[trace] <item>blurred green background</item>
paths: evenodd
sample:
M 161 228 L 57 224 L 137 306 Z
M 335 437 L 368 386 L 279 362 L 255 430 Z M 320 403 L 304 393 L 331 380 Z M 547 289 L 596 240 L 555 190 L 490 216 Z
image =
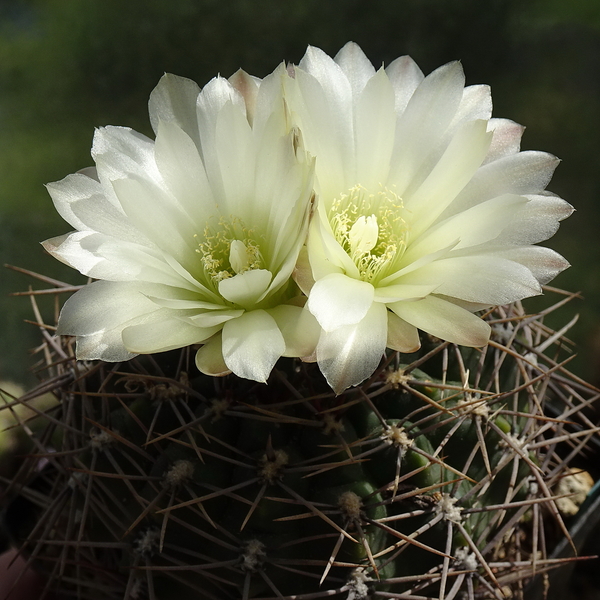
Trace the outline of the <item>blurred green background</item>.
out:
M 201 86 L 218 73 L 228 77 L 241 66 L 256 76 L 266 76 L 281 60 L 299 62 L 308 44 L 316 45 L 333 55 L 348 39 L 358 42 L 376 66 L 409 53 L 426 73 L 451 60 L 461 59 L 469 82 L 492 84 L 495 115 L 509 118 L 527 126 L 522 148 L 548 151 L 564 159 L 548 189 L 570 201 L 579 211 L 565 223 L 549 245 L 563 254 L 574 266 L 555 280 L 554 285 L 583 293 L 585 300 L 568 305 L 552 324 L 563 325 L 578 311 L 582 316 L 570 335 L 580 344 L 574 370 L 597 382 L 600 363 L 600 208 L 600 168 L 597 146 L 600 135 L 600 2 L 593 0 L 208 0 L 2 0 L 0 11 L 0 260 L 73 283 L 82 282 L 81 276 L 44 254 L 38 242 L 70 230 L 55 212 L 43 185 L 91 164 L 89 153 L 94 127 L 110 124 L 130 126 L 150 136 L 146 106 L 149 93 L 165 71 L 195 79 Z M 29 350 L 38 343 L 39 335 L 34 326 L 24 323 L 32 314 L 27 298 L 8 297 L 8 293 L 42 285 L 23 275 L 3 269 L 0 281 L 0 380 L 31 382 Z

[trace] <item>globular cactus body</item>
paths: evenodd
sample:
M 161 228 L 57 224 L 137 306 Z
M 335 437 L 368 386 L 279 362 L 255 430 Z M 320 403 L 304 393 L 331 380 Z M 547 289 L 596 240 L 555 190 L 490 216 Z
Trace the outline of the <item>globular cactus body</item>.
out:
M 526 317 L 518 304 L 489 315 L 497 334 L 488 348 L 474 351 L 429 338 L 419 355 L 392 355 L 366 384 L 335 397 L 314 365 L 282 360 L 266 386 L 231 376 L 219 379 L 195 375 L 190 348 L 116 364 L 75 362 L 69 339 L 58 341 L 46 334 L 46 360 L 52 375 L 39 389 L 52 388 L 61 401 L 42 416 L 46 425 L 32 438 L 36 446 L 7 489 L 12 501 L 5 516 L 15 542 L 49 577 L 49 588 L 80 599 L 220 600 L 286 598 L 301 600 L 336 597 L 360 600 L 371 598 L 500 598 L 523 593 L 523 581 L 550 566 L 544 529 L 549 520 L 565 531 L 552 490 L 595 431 L 581 410 L 594 392 L 542 352 L 552 335 L 539 317 Z M 549 397 L 557 417 L 544 414 Z

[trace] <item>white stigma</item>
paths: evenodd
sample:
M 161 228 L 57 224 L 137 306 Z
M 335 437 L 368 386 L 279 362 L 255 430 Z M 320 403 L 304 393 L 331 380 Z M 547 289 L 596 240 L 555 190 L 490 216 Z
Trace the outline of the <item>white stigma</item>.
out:
M 349 241 L 353 255 L 363 255 L 368 253 L 376 246 L 379 234 L 379 228 L 377 222 L 377 218 L 374 214 L 368 217 L 362 216 L 358 218 L 349 231 Z
M 248 249 L 242 240 L 232 240 L 230 246 L 229 260 L 231 267 L 236 274 L 246 271 L 249 267 L 252 258 L 249 255 Z

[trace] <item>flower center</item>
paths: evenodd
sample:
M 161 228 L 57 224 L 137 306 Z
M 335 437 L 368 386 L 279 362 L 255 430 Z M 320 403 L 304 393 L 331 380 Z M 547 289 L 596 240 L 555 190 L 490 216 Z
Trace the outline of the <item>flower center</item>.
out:
M 204 230 L 203 241 L 199 242 L 196 251 L 200 254 L 205 273 L 216 285 L 222 280 L 250 270 L 264 268 L 264 261 L 257 243 L 253 237 L 253 231 L 247 228 L 240 219 L 234 218 L 228 221 L 221 217 L 217 223 L 208 222 Z
M 333 201 L 328 216 L 335 238 L 344 249 L 358 268 L 361 279 L 367 282 L 374 283 L 386 276 L 389 267 L 400 259 L 406 248 L 408 233 L 408 227 L 404 216 L 405 212 L 402 201 L 391 189 L 382 186 L 378 192 L 372 193 L 358 184 Z

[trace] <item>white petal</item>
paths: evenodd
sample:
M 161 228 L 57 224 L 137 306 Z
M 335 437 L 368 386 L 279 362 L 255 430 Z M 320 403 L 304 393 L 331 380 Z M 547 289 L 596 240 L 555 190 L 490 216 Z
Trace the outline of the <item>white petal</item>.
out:
M 516 154 L 511 154 L 498 159 L 481 167 L 448 209 L 446 216 L 459 212 L 484 201 L 505 194 L 512 194 L 523 195 L 540 193 L 549 182 L 555 169 L 559 162 L 557 158 L 547 153 L 534 151 L 527 151 Z
M 173 198 L 192 222 L 200 235 L 209 216 L 217 212 L 214 199 L 200 155 L 196 146 L 187 133 L 181 129 L 173 122 L 169 123 L 160 121 L 158 125 L 157 136 L 155 146 L 155 156 L 158 168 Z
M 253 125 L 256 102 L 261 82 L 260 79 L 250 75 L 241 69 L 240 69 L 228 79 L 229 83 L 241 94 L 245 102 L 246 108 L 246 112 L 249 123 Z
M 427 296 L 436 290 L 437 285 L 419 285 L 397 284 L 384 287 L 377 287 L 375 290 L 374 302 L 378 302 L 387 303 L 399 301 L 413 301 Z
M 114 194 L 111 183 L 117 179 L 122 179 L 130 176 L 134 176 L 158 183 L 162 180 L 154 159 L 154 142 L 145 136 L 125 127 L 108 126 L 96 130 L 94 137 L 92 149 L 92 156 L 96 164 L 98 177 L 103 186 L 104 192 L 108 200 L 119 206 L 119 202 Z
M 435 293 L 472 302 L 493 305 L 505 304 L 542 293 L 538 282 L 529 269 L 515 262 L 493 255 L 465 255 L 463 256 L 454 256 L 434 262 L 406 276 L 403 281 L 417 285 L 439 283 Z
M 508 194 L 482 203 L 451 217 L 440 223 L 427 229 L 420 238 L 411 243 L 403 257 L 403 262 L 412 262 L 422 256 L 439 250 L 446 247 L 456 241 L 455 250 L 466 248 L 493 240 L 508 226 L 519 222 L 528 200 L 523 197 Z
M 357 97 L 367 84 L 370 78 L 375 75 L 375 69 L 364 53 L 356 43 L 352 42 L 348 42 L 338 53 L 334 58 L 335 62 L 339 65 L 349 81 L 353 91 L 353 95 Z
M 399 317 L 416 327 L 441 339 L 462 345 L 474 347 L 483 346 L 488 343 L 490 332 L 490 326 L 484 321 L 466 310 L 435 296 L 428 297 L 414 302 L 400 302 L 388 305 Z
M 512 247 L 490 251 L 490 255 L 497 257 L 501 257 L 522 265 L 529 270 L 538 281 L 543 285 L 554 279 L 555 276 L 570 266 L 567 260 L 553 250 L 544 247 L 534 246 L 526 247 Z
M 384 353 L 387 339 L 387 310 L 383 304 L 374 303 L 362 320 L 354 324 L 340 327 L 334 331 L 322 333 L 317 348 L 317 359 L 321 370 L 330 386 L 338 394 L 348 387 L 359 384 L 373 373 L 378 366 Z
M 395 111 L 399 116 L 404 111 L 410 99 L 419 85 L 424 80 L 424 75 L 413 59 L 408 56 L 403 56 L 396 59 L 386 67 L 386 72 L 394 89 L 395 95 Z
M 203 342 L 220 330 L 220 326 L 205 328 L 195 326 L 186 321 L 176 318 L 163 317 L 149 320 L 151 321 L 125 327 L 122 332 L 123 344 L 131 352 L 148 354 L 149 353 L 161 352 Z
M 307 297 L 315 282 L 308 257 L 307 246 L 303 246 L 299 254 L 298 259 L 293 274 L 293 278 L 300 289 Z
M 240 317 L 245 312 L 240 309 L 238 310 L 210 310 L 199 313 L 186 318 L 185 320 L 197 327 L 208 328 L 218 326 L 223 324 L 231 319 Z
M 283 336 L 286 346 L 285 351 L 282 355 L 288 357 L 303 357 L 310 356 L 315 350 L 321 330 L 315 318 L 307 309 L 296 306 L 288 305 L 280 305 L 267 311 L 276 321 L 277 325 Z
M 492 100 L 490 87 L 486 85 L 472 85 L 464 88 L 461 100 L 455 116 L 450 128 L 455 127 L 464 122 L 480 119 L 489 120 L 492 112 Z
M 143 294 L 143 285 L 130 283 L 98 281 L 85 286 L 67 300 L 61 311 L 57 333 L 61 335 L 88 335 L 121 326 L 138 317 L 161 309 Z
M 574 209 L 570 204 L 558 197 L 550 195 L 532 195 L 527 197 L 529 201 L 519 213 L 518 218 L 494 240 L 494 244 L 521 245 L 534 244 L 548 239 L 554 235 L 558 229 L 559 223 L 573 213 Z
M 199 371 L 207 375 L 214 376 L 222 376 L 232 373 L 225 363 L 222 352 L 222 335 L 220 331 L 207 341 L 196 353 L 195 362 Z
M 79 360 L 101 360 L 107 362 L 118 362 L 127 361 L 137 356 L 137 354 L 129 352 L 122 343 L 122 327 L 117 327 L 92 334 L 83 336 L 77 336 L 76 341 L 76 358 Z
M 388 178 L 390 159 L 393 150 L 396 115 L 394 109 L 394 93 L 388 77 L 384 70 L 380 69 L 366 84 L 356 103 L 355 116 L 356 172 L 356 180 L 368 189 L 373 190 Z
M 272 279 L 272 273 L 263 269 L 255 269 L 224 279 L 219 282 L 219 292 L 226 300 L 250 310 L 259 300 L 267 289 Z
M 437 146 L 454 116 L 461 100 L 464 87 L 464 75 L 460 63 L 454 62 L 439 68 L 423 80 L 412 96 L 404 112 L 398 121 L 395 137 L 395 150 L 392 160 L 390 181 L 396 185 L 396 192 L 401 196 L 419 169 L 424 160 Z
M 241 377 L 265 383 L 278 359 L 285 353 L 286 346 L 283 336 L 272 316 L 261 309 L 244 313 L 241 317 L 224 323 L 222 334 L 222 350 L 225 363 L 232 372 Z
M 259 203 L 263 199 L 253 199 L 253 202 L 248 202 L 248 195 L 255 187 L 254 179 L 256 174 L 252 130 L 247 120 L 244 109 L 238 103 L 228 102 L 220 110 L 216 120 L 214 153 L 219 168 L 209 172 L 210 181 L 222 181 L 222 195 L 219 199 L 221 212 L 225 215 L 234 214 L 247 223 L 254 205 Z
M 317 214 L 313 216 L 309 227 L 307 243 L 308 255 L 314 278 L 317 280 L 331 273 L 346 273 L 358 279 L 359 271 L 354 263 L 335 238 L 323 209 L 319 205 Z
M 43 243 L 44 248 L 56 258 L 92 278 L 113 281 L 146 281 L 180 287 L 198 292 L 198 286 L 192 286 L 165 263 L 159 252 L 153 249 L 125 242 L 100 234 L 88 231 L 70 233 L 69 234 L 48 240 Z
M 150 119 L 153 130 L 157 135 L 159 127 L 159 122 L 172 123 L 176 125 L 188 134 L 197 145 L 199 145 L 199 139 L 196 109 L 196 101 L 200 91 L 199 86 L 192 80 L 170 74 L 165 74 L 150 95 L 149 106 Z
M 445 152 L 421 186 L 409 197 L 405 197 L 405 206 L 412 214 L 410 229 L 411 235 L 418 236 L 429 227 L 467 184 L 480 166 L 488 150 L 491 136 L 486 130 L 486 122 L 481 120 L 466 123 L 460 128 L 452 139 Z
M 197 263 L 197 244 L 194 236 L 197 232 L 187 215 L 183 211 L 168 200 L 164 192 L 147 181 L 130 177 L 126 179 L 120 179 L 113 182 L 114 189 L 125 212 L 131 221 L 150 240 L 160 248 L 184 265 L 191 265 Z
M 405 353 L 411 353 L 417 351 L 420 347 L 420 341 L 417 328 L 400 318 L 391 311 L 387 311 L 388 320 L 387 339 L 386 346 L 393 350 Z
M 373 303 L 374 297 L 374 287 L 369 283 L 354 279 L 342 274 L 334 273 L 317 280 L 311 291 L 308 301 L 307 306 L 324 330 L 329 332 L 335 330 L 344 325 L 356 324 L 364 318 Z
M 488 129 L 493 132 L 492 141 L 487 155 L 484 164 L 491 162 L 505 156 L 519 152 L 521 139 L 525 128 L 522 126 L 508 119 L 492 118 L 488 123 Z

